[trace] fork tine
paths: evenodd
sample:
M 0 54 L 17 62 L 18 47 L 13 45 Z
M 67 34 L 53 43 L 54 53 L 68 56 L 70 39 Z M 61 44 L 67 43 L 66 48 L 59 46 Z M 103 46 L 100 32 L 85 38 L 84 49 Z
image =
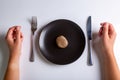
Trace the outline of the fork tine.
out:
M 32 28 L 35 28 L 33 29 L 37 28 L 37 17 L 36 16 L 32 16 Z

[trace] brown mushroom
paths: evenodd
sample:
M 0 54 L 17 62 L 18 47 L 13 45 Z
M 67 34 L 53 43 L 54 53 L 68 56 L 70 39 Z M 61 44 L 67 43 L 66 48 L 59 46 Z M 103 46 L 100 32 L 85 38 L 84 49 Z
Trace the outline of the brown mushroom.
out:
M 68 45 L 68 40 L 62 35 L 58 36 L 56 39 L 56 43 L 59 48 L 66 48 Z

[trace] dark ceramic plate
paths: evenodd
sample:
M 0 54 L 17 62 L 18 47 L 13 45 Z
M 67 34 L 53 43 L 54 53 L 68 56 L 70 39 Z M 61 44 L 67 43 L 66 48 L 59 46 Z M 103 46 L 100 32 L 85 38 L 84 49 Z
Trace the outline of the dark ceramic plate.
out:
M 40 38 L 39 43 L 41 52 L 45 58 L 53 63 L 62 65 L 71 63 L 78 59 L 80 57 L 84 50 L 85 46 L 85 37 L 83 32 L 79 26 L 75 23 L 69 20 L 61 19 L 57 20 L 51 22 L 44 27 L 40 35 Z M 61 35 L 62 35 L 66 37 L 68 41 L 68 43 L 69 43 L 67 47 L 63 49 L 59 48 L 56 43 L 56 38 Z

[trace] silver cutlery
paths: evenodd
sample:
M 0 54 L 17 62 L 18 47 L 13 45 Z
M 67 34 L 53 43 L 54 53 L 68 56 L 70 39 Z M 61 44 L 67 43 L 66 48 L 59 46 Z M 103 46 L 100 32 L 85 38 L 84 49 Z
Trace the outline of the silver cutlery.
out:
M 31 27 L 32 34 L 31 37 L 31 49 L 30 58 L 30 62 L 34 62 L 34 47 L 33 49 L 34 43 L 33 45 L 34 41 L 34 34 L 37 29 L 37 17 L 36 16 L 32 16 Z
M 93 65 L 92 60 L 91 51 L 92 39 L 92 34 L 91 30 L 92 26 L 91 21 L 92 23 L 91 18 L 91 16 L 89 16 L 87 22 L 87 31 L 88 43 L 88 63 L 89 65 Z

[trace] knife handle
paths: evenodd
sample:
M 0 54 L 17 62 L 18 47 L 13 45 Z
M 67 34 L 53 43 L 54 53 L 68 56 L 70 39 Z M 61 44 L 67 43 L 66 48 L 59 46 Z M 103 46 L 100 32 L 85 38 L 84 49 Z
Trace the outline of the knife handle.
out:
M 92 57 L 91 54 L 92 56 L 91 52 L 91 48 L 92 40 L 88 40 L 88 63 L 91 67 L 93 65 L 92 58 Z

